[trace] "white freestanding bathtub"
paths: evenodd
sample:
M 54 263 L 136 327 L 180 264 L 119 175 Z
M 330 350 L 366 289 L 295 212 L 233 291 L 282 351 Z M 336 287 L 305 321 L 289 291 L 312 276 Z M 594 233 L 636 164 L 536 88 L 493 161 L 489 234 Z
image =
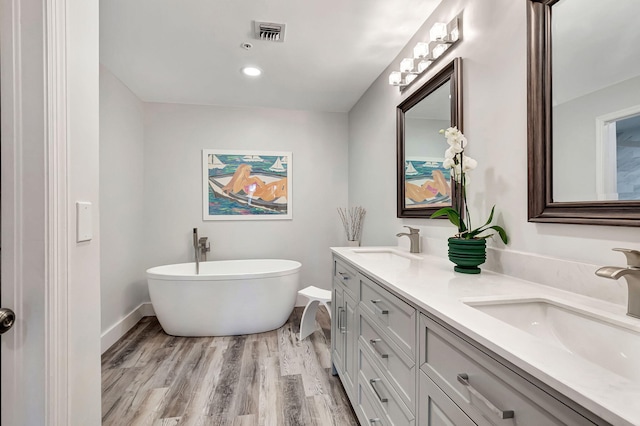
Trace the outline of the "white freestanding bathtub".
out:
M 155 267 L 147 270 L 147 281 L 152 304 L 160 324 L 167 334 L 178 336 L 220 336 L 258 333 L 276 329 L 284 324 L 293 310 L 299 285 L 299 272 L 302 266 L 298 261 L 271 259 L 256 259 L 252 260 L 232 260 L 200 262 L 200 274 L 196 275 L 195 263 L 178 264 Z

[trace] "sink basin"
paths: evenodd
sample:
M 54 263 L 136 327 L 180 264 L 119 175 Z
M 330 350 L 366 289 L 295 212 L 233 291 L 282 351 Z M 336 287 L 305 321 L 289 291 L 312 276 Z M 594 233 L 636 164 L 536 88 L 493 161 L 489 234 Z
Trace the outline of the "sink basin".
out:
M 578 307 L 555 300 L 543 298 L 512 298 L 514 299 L 472 300 L 462 300 L 466 304 L 508 324 L 558 346 L 571 353 L 583 358 L 636 383 L 640 382 L 640 322 L 604 311 L 583 307 Z
M 350 250 L 368 259 L 378 261 L 392 261 L 415 260 L 422 260 L 422 257 L 409 253 L 394 249 L 380 248 L 354 248 Z

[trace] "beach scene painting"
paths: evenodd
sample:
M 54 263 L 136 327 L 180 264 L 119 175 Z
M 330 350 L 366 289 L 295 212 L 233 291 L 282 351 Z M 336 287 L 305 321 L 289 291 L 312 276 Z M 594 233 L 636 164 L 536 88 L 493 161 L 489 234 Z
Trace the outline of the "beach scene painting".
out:
M 443 158 L 421 157 L 407 157 L 405 161 L 405 208 L 437 207 L 445 207 L 451 205 L 451 193 L 450 170 L 442 167 Z
M 203 179 L 203 220 L 255 220 L 292 219 L 291 175 L 292 171 L 292 152 L 220 150 L 212 150 L 204 149 L 202 153 Z

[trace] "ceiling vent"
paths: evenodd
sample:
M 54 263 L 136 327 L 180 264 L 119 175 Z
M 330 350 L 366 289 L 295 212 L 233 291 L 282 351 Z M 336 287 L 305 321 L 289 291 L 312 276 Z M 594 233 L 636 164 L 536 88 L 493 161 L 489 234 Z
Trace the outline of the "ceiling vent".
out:
M 257 39 L 276 42 L 284 42 L 285 30 L 285 24 L 281 24 L 268 22 L 264 22 L 254 21 L 255 37 Z

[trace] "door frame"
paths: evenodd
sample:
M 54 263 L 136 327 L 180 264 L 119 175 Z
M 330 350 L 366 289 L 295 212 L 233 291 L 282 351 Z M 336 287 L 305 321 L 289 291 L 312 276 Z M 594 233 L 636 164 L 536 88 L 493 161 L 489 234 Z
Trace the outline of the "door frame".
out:
M 43 2 L 22 2 L 18 0 L 2 0 L 1 28 L 2 126 L 2 287 L 3 306 L 12 308 L 17 313 L 17 320 L 12 330 L 2 336 L 2 423 L 8 425 L 44 420 L 45 425 L 69 425 L 68 310 L 68 181 L 67 177 L 68 155 L 67 79 L 66 0 L 47 0 Z M 44 308 L 42 313 L 33 314 L 38 308 Z M 33 189 L 38 185 L 42 187 L 34 194 Z M 33 299 L 41 299 L 34 307 Z M 34 247 L 42 242 L 44 247 Z M 32 210 L 35 203 L 42 203 Z M 7 252 L 13 253 L 7 260 Z

